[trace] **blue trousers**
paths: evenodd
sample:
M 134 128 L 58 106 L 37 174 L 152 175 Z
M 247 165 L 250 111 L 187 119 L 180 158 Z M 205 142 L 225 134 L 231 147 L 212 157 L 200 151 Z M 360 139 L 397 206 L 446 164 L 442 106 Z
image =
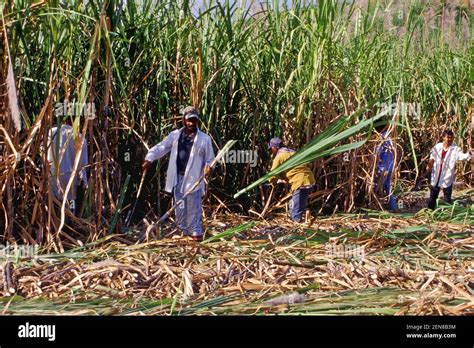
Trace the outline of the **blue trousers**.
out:
M 296 222 L 300 222 L 302 218 L 306 208 L 309 194 L 313 187 L 300 187 L 293 193 L 292 198 L 289 205 L 290 209 L 291 219 Z
M 388 173 L 386 178 L 383 184 L 383 191 L 384 195 L 389 196 L 388 199 L 388 210 L 393 211 L 397 209 L 398 207 L 394 198 L 392 194 L 391 193 L 391 184 L 390 180 L 391 176 L 391 173 Z
M 202 191 L 199 189 L 188 195 L 181 204 L 178 205 L 175 212 L 176 221 L 180 230 L 186 235 L 198 236 L 202 235 L 201 213 L 202 203 Z M 183 192 L 182 184 L 183 180 L 183 176 L 178 174 L 177 184 L 174 189 L 174 196 L 175 204 L 183 197 L 186 192 Z

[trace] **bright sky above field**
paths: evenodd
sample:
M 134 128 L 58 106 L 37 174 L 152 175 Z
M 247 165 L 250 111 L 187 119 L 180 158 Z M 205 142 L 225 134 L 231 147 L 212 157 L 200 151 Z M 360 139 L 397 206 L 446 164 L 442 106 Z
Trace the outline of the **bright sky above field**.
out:
M 257 10 L 265 6 L 268 1 L 262 0 L 230 0 L 230 3 L 239 7 L 249 8 L 253 6 Z M 221 4 L 225 4 L 226 0 L 218 0 L 220 1 L 212 0 L 192 0 L 193 6 L 193 12 L 197 14 L 201 10 L 209 7 L 209 4 L 215 5 L 218 1 Z M 296 0 L 269 0 L 269 2 L 273 8 L 273 4 L 277 4 L 281 8 L 286 6 L 291 9 L 293 3 Z M 299 3 L 313 4 L 317 4 L 317 0 L 300 0 Z
M 266 3 L 266 1 L 252 0 L 230 0 L 231 3 L 236 3 L 240 5 L 238 6 L 243 6 L 248 7 L 253 5 L 251 4 L 255 4 L 258 8 L 260 3 Z M 211 1 L 207 0 L 195 0 L 195 8 L 205 8 Z M 289 7 L 291 7 L 293 0 L 277 0 L 273 2 L 275 2 L 282 6 L 285 4 Z M 306 2 L 310 4 L 316 4 L 318 0 L 307 0 Z M 225 0 L 219 0 L 221 1 L 216 1 L 222 4 L 225 3 Z M 272 3 L 272 0 L 268 2 Z M 217 2 L 214 0 L 213 3 Z
M 241 6 L 246 5 L 244 6 L 249 6 L 253 3 L 263 3 L 266 1 L 250 0 L 236 0 L 232 1 L 232 0 L 229 2 L 233 3 L 237 3 Z M 210 0 L 196 0 L 195 2 L 196 6 L 204 6 L 204 4 L 209 4 Z M 292 0 L 278 0 L 277 2 L 281 5 L 285 3 L 290 6 L 292 2 Z M 224 0 L 217 1 L 222 4 L 226 2 Z M 215 1 L 216 0 L 212 1 L 215 2 Z

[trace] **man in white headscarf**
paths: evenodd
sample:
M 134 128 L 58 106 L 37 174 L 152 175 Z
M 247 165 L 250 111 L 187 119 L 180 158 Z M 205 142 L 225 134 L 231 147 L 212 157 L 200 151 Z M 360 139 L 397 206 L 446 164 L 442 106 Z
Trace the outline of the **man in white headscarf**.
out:
M 85 139 L 76 138 L 81 136 L 78 132 L 74 139 L 73 129 L 68 118 L 65 124 L 60 124 L 52 128 L 48 135 L 48 146 L 47 159 L 50 164 L 50 181 L 52 193 L 57 199 L 62 201 L 69 181 L 73 172 L 74 164 L 76 156 L 80 156 L 77 171 L 78 175 L 72 178 L 73 182 L 68 194 L 67 198 L 70 210 L 75 213 L 77 193 L 77 188 L 80 180 L 85 188 L 88 183 L 87 175 L 85 167 L 88 165 L 88 157 L 87 144 Z M 78 145 L 76 149 L 76 141 Z

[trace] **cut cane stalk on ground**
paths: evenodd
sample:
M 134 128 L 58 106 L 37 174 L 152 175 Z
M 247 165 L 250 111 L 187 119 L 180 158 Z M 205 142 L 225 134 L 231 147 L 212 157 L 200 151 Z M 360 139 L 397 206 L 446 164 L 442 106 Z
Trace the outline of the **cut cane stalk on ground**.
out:
M 196 254 L 196 247 L 184 241 L 167 239 L 134 245 L 129 245 L 115 241 L 113 236 L 58 254 L 41 253 L 36 261 L 29 258 L 21 258 L 15 262 L 10 283 L 16 292 L 12 295 L 8 289 L 0 289 L 5 314 L 140 315 L 246 315 L 258 313 L 288 315 L 467 315 L 473 312 L 469 283 L 469 270 L 473 239 L 465 225 L 457 222 L 432 221 L 409 214 L 402 216 L 391 214 L 385 217 L 374 211 L 365 217 L 361 214 L 349 214 L 319 219 L 317 227 L 296 228 L 283 217 L 276 216 L 271 225 L 256 221 L 248 221 L 248 217 L 230 216 L 224 221 L 233 225 L 226 229 L 216 224 L 209 224 L 211 237 L 202 244 Z M 337 252 L 350 250 L 353 245 L 364 247 L 364 261 Z M 183 297 L 185 284 L 200 291 Z M 414 230 L 413 224 L 423 223 Z M 397 238 L 393 238 L 393 231 L 397 231 Z M 193 262 L 188 261 L 195 254 Z

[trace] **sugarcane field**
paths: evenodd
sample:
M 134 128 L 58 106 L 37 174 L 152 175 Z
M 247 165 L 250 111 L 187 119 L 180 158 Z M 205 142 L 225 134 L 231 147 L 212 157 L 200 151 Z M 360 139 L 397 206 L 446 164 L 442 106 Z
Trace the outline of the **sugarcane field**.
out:
M 2 316 L 441 316 L 474 316 L 474 0 L 253 1 L 249 0 L 147 0 L 47 1 L 1 0 L 0 37 L 0 312 Z

